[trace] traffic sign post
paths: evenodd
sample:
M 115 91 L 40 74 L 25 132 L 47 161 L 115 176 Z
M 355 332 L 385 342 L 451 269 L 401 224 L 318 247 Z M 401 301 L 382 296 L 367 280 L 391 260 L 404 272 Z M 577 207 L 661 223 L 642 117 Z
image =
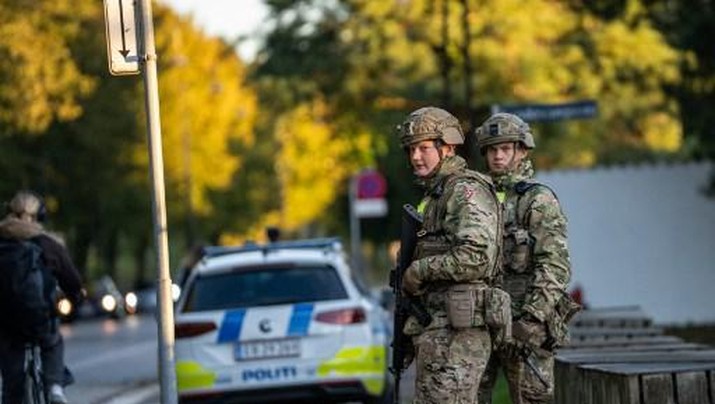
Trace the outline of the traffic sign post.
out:
M 107 36 L 107 47 L 110 73 L 114 75 L 136 74 L 140 72 L 140 66 L 143 74 L 147 125 L 147 137 L 149 150 L 150 175 L 152 186 L 152 207 L 156 253 L 158 296 L 158 358 L 159 366 L 160 398 L 161 404 L 176 404 L 178 398 L 175 367 L 174 344 L 175 343 L 172 286 L 169 268 L 168 239 L 163 156 L 157 69 L 157 59 L 155 46 L 151 0 L 105 0 L 105 20 Z
M 354 213 L 357 218 L 367 218 L 384 217 L 387 213 L 387 202 L 384 197 L 387 189 L 387 184 L 382 174 L 375 170 L 365 170 L 357 175 L 356 180 L 356 196 L 353 209 Z
M 383 217 L 387 215 L 387 202 L 385 198 L 387 188 L 387 184 L 384 176 L 375 170 L 364 170 L 351 178 L 349 194 L 350 202 L 350 223 L 352 260 L 353 268 L 357 271 L 362 271 L 361 242 L 360 218 L 370 218 Z
M 109 66 L 109 70 L 112 75 L 131 75 L 140 73 L 140 63 L 138 43 L 138 32 L 136 0 L 104 0 L 107 52 Z

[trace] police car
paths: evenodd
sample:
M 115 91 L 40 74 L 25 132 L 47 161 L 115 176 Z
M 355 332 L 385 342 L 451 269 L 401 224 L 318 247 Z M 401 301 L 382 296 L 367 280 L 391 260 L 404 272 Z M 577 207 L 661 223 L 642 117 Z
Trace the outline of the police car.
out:
M 368 295 L 353 278 L 338 239 L 315 239 L 236 247 L 209 247 L 189 276 L 176 308 L 175 348 L 177 381 L 180 402 L 260 403 L 289 400 L 315 403 L 353 401 L 368 403 L 388 402 L 391 395 L 387 367 L 390 323 L 387 312 Z

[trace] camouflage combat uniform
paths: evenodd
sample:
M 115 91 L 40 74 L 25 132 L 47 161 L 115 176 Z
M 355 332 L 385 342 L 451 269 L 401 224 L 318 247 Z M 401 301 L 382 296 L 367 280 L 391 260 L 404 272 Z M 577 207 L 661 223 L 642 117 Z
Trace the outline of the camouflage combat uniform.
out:
M 450 326 L 446 311 L 446 291 L 449 286 L 458 283 L 469 283 L 486 285 L 493 276 L 498 252 L 497 236 L 499 223 L 498 202 L 489 178 L 466 169 L 466 163 L 461 157 L 453 156 L 444 159 L 436 175 L 420 183 L 426 191 L 423 203 L 424 227 L 419 236 L 414 258 L 427 291 L 419 297 L 433 320 L 427 327 L 421 327 L 414 318 L 408 319 L 405 330 L 406 334 L 412 335 L 416 351 L 416 367 L 415 404 L 451 404 L 472 403 L 478 390 L 479 383 L 491 351 L 491 340 L 489 332 L 484 324 L 471 328 L 457 330 Z
M 445 110 L 433 107 L 426 107 L 414 111 L 400 127 L 400 142 L 412 160 L 412 153 L 425 153 L 418 146 L 430 141 L 438 154 L 437 164 L 427 173 L 418 174 L 418 183 L 425 189 L 424 197 L 418 208 L 423 217 L 422 227 L 417 233 L 417 241 L 411 264 L 405 271 L 402 286 L 407 293 L 413 294 L 429 315 L 429 320 L 423 327 L 414 316 L 407 319 L 403 330 L 405 334 L 411 336 L 415 350 L 416 378 L 414 404 L 472 404 L 478 392 L 479 381 L 484 371 L 491 349 L 491 336 L 485 324 L 487 317 L 478 303 L 478 297 L 484 294 L 498 267 L 501 214 L 495 190 L 489 177 L 467 169 L 465 160 L 454 154 L 455 147 L 464 143 L 464 135 L 457 119 Z M 462 311 L 462 301 L 454 296 L 466 297 L 468 309 Z M 435 155 L 431 154 L 428 159 L 433 163 Z
M 491 394 L 496 380 L 498 368 L 503 368 L 514 404 L 547 403 L 553 398 L 553 349 L 568 339 L 565 317 L 570 300 L 565 291 L 569 283 L 571 271 L 567 241 L 567 220 L 553 191 L 549 188 L 533 180 L 534 172 L 530 160 L 524 159 L 512 172 L 492 176 L 504 209 L 504 232 L 502 285 L 512 298 L 512 313 L 514 320 L 514 345 L 498 347 L 493 353 L 481 383 L 478 402 L 482 404 L 491 403 Z M 533 351 L 531 358 L 545 380 L 546 386 L 525 363 L 522 350 L 514 350 L 514 346 L 520 347 L 527 346 Z M 534 332 L 529 342 L 519 340 L 516 330 L 518 321 L 526 322 Z M 479 145 L 500 143 L 493 137 L 485 141 L 478 132 Z M 534 148 L 533 139 L 528 132 L 527 147 Z M 517 117 L 518 121 L 528 129 L 527 125 Z

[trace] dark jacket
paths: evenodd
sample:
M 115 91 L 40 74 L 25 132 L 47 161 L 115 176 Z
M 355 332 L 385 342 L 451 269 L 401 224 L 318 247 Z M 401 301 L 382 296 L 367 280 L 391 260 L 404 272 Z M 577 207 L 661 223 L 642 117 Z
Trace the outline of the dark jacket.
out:
M 38 223 L 25 221 L 12 217 L 7 217 L 0 222 L 0 237 L 21 240 L 29 240 L 38 244 L 42 249 L 43 263 L 49 272 L 48 276 L 53 276 L 57 281 L 61 290 L 74 304 L 78 303 L 81 297 L 81 279 L 78 271 L 72 261 L 67 250 L 58 237 L 48 232 Z M 47 291 L 46 296 L 53 307 L 52 296 L 55 291 Z

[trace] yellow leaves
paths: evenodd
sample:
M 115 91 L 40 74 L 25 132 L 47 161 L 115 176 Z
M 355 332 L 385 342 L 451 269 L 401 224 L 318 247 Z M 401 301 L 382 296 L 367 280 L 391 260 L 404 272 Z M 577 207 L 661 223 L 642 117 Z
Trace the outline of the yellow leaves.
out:
M 657 112 L 647 116 L 639 122 L 639 126 L 643 134 L 646 145 L 653 150 L 667 152 L 675 152 L 679 150 L 683 142 L 683 138 L 682 127 L 679 121 L 673 117 L 663 112 Z
M 479 86 L 497 102 L 555 102 L 589 98 L 597 99 L 599 106 L 599 128 L 604 128 L 603 140 L 617 144 L 621 142 L 660 151 L 677 151 L 682 141 L 680 125 L 674 117 L 677 108 L 669 106 L 670 99 L 663 86 L 681 82 L 680 65 L 688 56 L 670 46 L 662 35 L 644 17 L 644 8 L 639 0 L 629 0 L 624 15 L 620 18 L 605 20 L 589 14 L 578 14 L 560 2 L 543 1 L 497 0 L 484 2 L 474 19 L 475 39 L 473 47 L 479 61 Z M 559 164 L 582 166 L 595 163 L 600 144 L 593 142 L 600 134 L 583 132 L 588 139 L 569 138 L 571 152 L 560 156 Z M 672 114 L 662 114 L 663 109 Z
M 281 220 L 281 216 L 280 212 L 272 211 L 266 213 L 258 219 L 254 225 L 247 229 L 241 229 L 240 233 L 229 231 L 223 232 L 219 237 L 219 245 L 229 246 L 234 245 L 241 245 L 249 241 L 260 243 L 264 243 L 268 241 L 266 233 L 266 228 L 271 227 L 280 227 Z
M 340 185 L 349 173 L 345 162 L 350 147 L 349 143 L 336 132 L 334 127 L 330 122 L 329 108 L 323 100 L 317 100 L 309 104 L 302 104 L 279 119 L 275 129 L 280 148 L 278 155 L 277 169 L 282 189 L 282 202 L 281 227 L 290 230 L 294 230 L 318 218 L 329 206 L 338 194 Z
M 678 67 L 679 55 L 676 50 L 668 46 L 661 34 L 647 24 L 640 24 L 633 28 L 620 21 L 616 21 L 606 26 L 600 31 L 595 32 L 593 36 L 599 52 L 599 59 L 604 75 L 609 78 L 619 75 L 637 72 L 642 74 L 646 73 L 657 78 L 662 81 L 671 83 L 678 80 L 680 76 Z
M 162 57 L 159 65 L 161 72 L 159 83 L 162 103 L 162 126 L 166 174 L 169 181 L 177 185 L 174 190 L 178 193 L 179 200 L 191 199 L 192 209 L 201 214 L 208 214 L 212 210 L 207 198 L 208 191 L 224 189 L 229 186 L 235 173 L 240 168 L 241 158 L 232 149 L 235 145 L 250 146 L 254 140 L 254 129 L 257 112 L 257 101 L 254 91 L 245 84 L 246 70 L 233 48 L 219 39 L 205 36 L 191 25 L 190 21 L 159 9 L 160 23 L 157 28 L 157 48 Z
M 506 0 L 504 1 L 489 1 L 479 8 L 473 28 L 473 48 L 481 69 L 484 73 L 481 78 L 484 82 L 483 88 L 488 88 L 500 102 L 513 102 L 519 100 L 542 100 L 557 101 L 573 86 L 576 79 L 572 67 L 585 61 L 584 55 L 569 44 L 563 42 L 563 37 L 573 30 L 577 23 L 576 16 L 559 3 L 539 0 L 526 1 Z M 489 88 L 497 83 L 504 83 L 500 88 Z
M 55 120 L 67 121 L 77 118 L 82 112 L 78 99 L 94 89 L 94 81 L 80 72 L 69 50 L 70 43 L 75 39 L 79 22 L 77 14 L 70 18 L 70 10 L 59 7 L 64 3 L 60 1 L 53 7 L 48 6 L 49 1 L 42 1 L 33 8 L 20 5 L 0 5 L 0 15 L 2 19 L 0 26 L 0 126 L 28 133 L 41 133 Z

